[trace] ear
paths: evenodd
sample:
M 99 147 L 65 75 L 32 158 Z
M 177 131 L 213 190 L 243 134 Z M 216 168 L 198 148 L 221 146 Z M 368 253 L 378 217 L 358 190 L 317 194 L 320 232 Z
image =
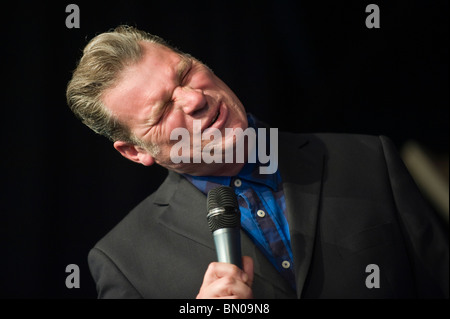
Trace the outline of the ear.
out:
M 130 160 L 137 163 L 143 164 L 144 166 L 148 166 L 153 165 L 155 161 L 152 155 L 145 149 L 139 146 L 129 143 L 122 141 L 114 141 L 114 147 L 121 155 Z

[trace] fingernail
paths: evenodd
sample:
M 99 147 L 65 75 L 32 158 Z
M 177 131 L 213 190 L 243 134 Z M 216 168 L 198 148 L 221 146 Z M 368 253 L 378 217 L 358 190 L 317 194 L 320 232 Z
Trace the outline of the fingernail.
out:
M 249 277 L 244 271 L 243 273 L 242 271 L 241 276 L 242 281 L 246 283 L 248 281 Z

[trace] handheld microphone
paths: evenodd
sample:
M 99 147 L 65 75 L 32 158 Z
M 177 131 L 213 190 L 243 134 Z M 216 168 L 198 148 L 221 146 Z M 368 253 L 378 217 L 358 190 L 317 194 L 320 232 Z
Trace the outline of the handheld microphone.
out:
M 238 203 L 233 188 L 225 186 L 220 186 L 209 191 L 207 198 L 207 219 L 210 230 L 213 233 L 217 256 L 219 262 L 231 263 L 242 269 L 242 260 L 240 234 L 240 212 Z

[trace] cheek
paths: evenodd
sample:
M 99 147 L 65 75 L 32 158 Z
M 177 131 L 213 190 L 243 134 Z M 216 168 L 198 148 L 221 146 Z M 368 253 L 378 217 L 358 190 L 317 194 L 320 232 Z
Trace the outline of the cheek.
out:
M 177 141 L 170 140 L 170 136 L 173 130 L 177 128 L 182 128 L 186 127 L 185 119 L 181 112 L 173 111 L 167 115 L 158 127 L 159 144 L 173 144 Z

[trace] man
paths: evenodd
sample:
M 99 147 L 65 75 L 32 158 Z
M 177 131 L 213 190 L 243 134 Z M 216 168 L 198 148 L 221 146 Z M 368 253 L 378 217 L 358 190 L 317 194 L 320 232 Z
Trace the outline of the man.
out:
M 236 95 L 205 65 L 191 56 L 170 46 L 160 38 L 130 27 L 120 26 L 113 31 L 98 35 L 88 44 L 67 88 L 68 104 L 77 116 L 94 131 L 110 138 L 116 150 L 129 160 L 148 166 L 156 163 L 169 169 L 168 176 L 160 188 L 136 207 L 89 252 L 89 266 L 97 286 L 99 298 L 419 298 L 448 298 L 448 237 L 439 222 L 424 202 L 389 140 L 383 137 L 337 134 L 310 134 L 300 135 L 281 133 L 277 142 L 279 158 L 276 173 L 261 174 L 261 164 L 250 161 L 248 154 L 242 162 L 237 157 L 239 139 L 226 132 L 262 128 L 261 124 L 247 113 Z M 243 269 L 230 264 L 215 262 L 214 243 L 206 221 L 206 193 L 218 185 L 232 186 L 237 196 L 242 216 L 242 237 Z M 220 132 L 221 160 L 210 162 L 194 160 L 198 151 L 204 155 L 211 139 L 202 139 L 196 147 L 194 138 L 199 129 L 202 134 L 211 131 Z M 189 131 L 189 159 L 185 161 L 174 160 L 179 140 L 171 134 L 179 128 Z M 232 162 L 226 160 L 226 151 L 234 150 Z M 244 155 L 253 146 L 246 139 Z

